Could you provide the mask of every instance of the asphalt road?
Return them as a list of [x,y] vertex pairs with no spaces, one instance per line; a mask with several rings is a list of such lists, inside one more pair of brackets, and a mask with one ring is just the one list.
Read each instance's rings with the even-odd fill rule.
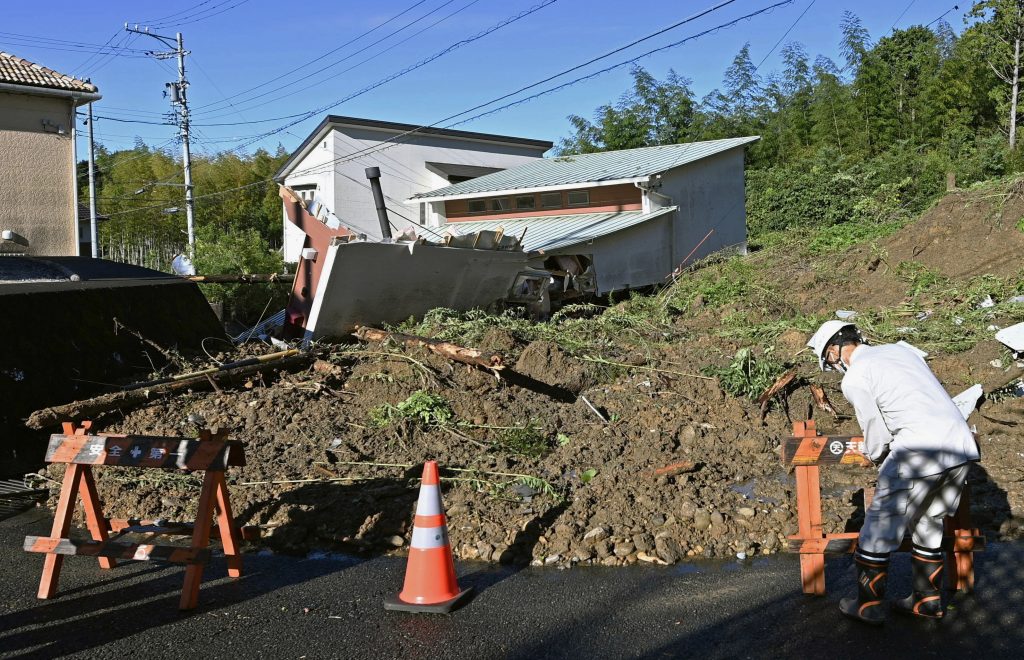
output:
[[[829,595],[820,599],[800,594],[797,557],[786,555],[749,561],[660,567],[549,569],[458,564],[461,585],[477,589],[473,600],[450,616],[385,612],[381,602],[401,589],[405,560],[384,557],[365,560],[341,556],[288,557],[265,554],[246,555],[244,578],[229,580],[222,558],[207,566],[198,609],[186,614],[176,610],[183,568],[135,561],[101,572],[93,558],[70,557],[65,561],[59,597],[46,602],[34,598],[43,557],[21,551],[23,536],[48,533],[49,513],[39,509],[0,522],[0,657],[179,658],[525,658],[572,657],[627,658],[695,657],[706,658],[783,657],[878,658],[937,656],[991,658],[1024,656],[1024,544],[992,544],[978,559],[978,591],[955,596],[947,619],[939,623],[892,617],[880,630],[843,619],[837,610],[838,598],[854,586],[848,557],[827,564]],[[895,563],[891,594],[909,589],[909,559],[904,556]]]

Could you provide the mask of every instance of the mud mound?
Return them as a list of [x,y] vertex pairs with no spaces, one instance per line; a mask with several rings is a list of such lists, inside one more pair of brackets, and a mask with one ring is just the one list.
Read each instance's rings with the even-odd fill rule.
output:
[[1024,233],[1015,226],[1024,214],[1024,198],[1016,186],[1007,191],[984,194],[977,191],[957,192],[946,196],[918,220],[895,234],[882,243],[883,250],[887,251],[891,263],[914,260],[949,277],[957,278],[988,274],[1004,277],[1014,274],[1020,270],[1024,253]]
[[593,383],[594,378],[583,362],[571,357],[556,344],[548,341],[535,341],[528,345],[523,351],[515,365],[515,371],[543,382],[549,386],[562,388],[573,393],[579,393]]

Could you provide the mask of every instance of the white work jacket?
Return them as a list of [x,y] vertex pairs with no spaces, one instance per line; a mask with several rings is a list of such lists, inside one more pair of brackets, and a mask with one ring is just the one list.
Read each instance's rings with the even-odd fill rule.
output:
[[866,453],[877,464],[889,450],[883,468],[888,472],[894,469],[900,478],[917,478],[941,473],[948,469],[980,458],[977,444],[961,413],[941,384],[922,359],[908,348],[895,344],[874,346],[861,345],[851,354],[849,367],[842,381],[843,394],[853,406],[864,435]]

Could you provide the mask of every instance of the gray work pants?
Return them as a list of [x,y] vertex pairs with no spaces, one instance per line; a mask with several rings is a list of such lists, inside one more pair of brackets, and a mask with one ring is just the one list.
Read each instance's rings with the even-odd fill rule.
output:
[[955,514],[968,471],[969,462],[937,474],[918,478],[901,478],[897,476],[895,466],[883,466],[879,476],[874,498],[865,514],[865,520],[859,536],[858,547],[870,553],[882,554],[894,551],[899,547],[909,527],[913,533],[913,543],[923,548],[935,549],[941,547],[944,517]]

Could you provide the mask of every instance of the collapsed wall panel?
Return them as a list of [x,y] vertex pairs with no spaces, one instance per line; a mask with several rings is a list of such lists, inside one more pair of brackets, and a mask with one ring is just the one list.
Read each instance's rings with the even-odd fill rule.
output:
[[460,311],[486,307],[509,298],[518,275],[522,272],[534,272],[530,267],[530,256],[520,251],[475,250],[416,243],[378,243],[354,242],[331,245],[327,252],[309,319],[305,326],[305,337],[311,339],[342,336],[352,331],[356,325],[371,325],[400,322],[412,317],[419,318],[432,309],[444,307]]

